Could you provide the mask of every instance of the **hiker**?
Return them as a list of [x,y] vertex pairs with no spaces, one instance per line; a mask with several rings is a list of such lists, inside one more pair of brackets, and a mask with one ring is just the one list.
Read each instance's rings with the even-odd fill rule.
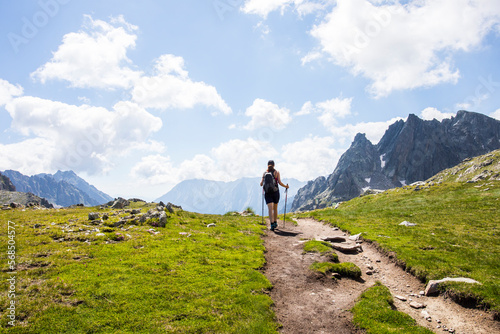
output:
[[260,184],[264,189],[264,193],[265,201],[268,207],[269,214],[269,218],[271,225],[271,232],[277,227],[277,223],[278,211],[277,213],[278,203],[280,198],[280,194],[278,184],[287,189],[289,188],[288,183],[287,185],[283,184],[280,177],[280,173],[274,169],[275,164],[273,160],[268,161],[268,169],[264,173]]

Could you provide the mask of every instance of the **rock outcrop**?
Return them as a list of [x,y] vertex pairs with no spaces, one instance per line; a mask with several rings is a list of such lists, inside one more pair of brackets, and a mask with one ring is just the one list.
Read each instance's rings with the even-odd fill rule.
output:
[[11,208],[28,207],[32,207],[53,208],[53,205],[44,198],[39,197],[31,193],[25,193],[21,192],[13,191],[0,190],[0,205],[4,208],[10,207]]
[[16,189],[14,185],[8,177],[0,173],[0,190],[11,191],[16,191]]

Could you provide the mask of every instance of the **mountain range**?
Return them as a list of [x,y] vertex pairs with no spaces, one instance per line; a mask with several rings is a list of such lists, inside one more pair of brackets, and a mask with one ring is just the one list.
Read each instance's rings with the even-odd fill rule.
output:
[[14,190],[19,192],[30,193],[46,199],[51,203],[55,205],[64,207],[77,204],[83,204],[87,206],[93,206],[102,204],[111,201],[113,198],[94,187],[78,176],[72,171],[59,171],[52,175],[43,173],[31,176],[24,175],[17,171],[11,170],[7,170],[2,173],[4,177],[8,178],[15,187]]
[[[165,203],[170,202],[182,206],[184,210],[200,213],[215,214],[223,214],[232,211],[236,211],[240,212],[249,207],[253,209],[256,214],[261,214],[262,206],[262,188],[260,185],[261,177],[254,178],[244,178],[229,182],[214,181],[199,179],[186,180],[181,182],[164,195],[158,198],[155,202],[163,201]],[[305,183],[294,179],[283,179],[282,182],[289,185],[287,211],[290,211],[291,204],[296,193]],[[285,195],[284,189],[280,186],[281,198],[278,209],[280,214],[284,212]],[[265,207],[264,215],[267,215],[267,207]]]
[[321,177],[309,182],[296,193],[291,209],[295,211],[309,210],[330,206],[335,203],[348,200],[358,196],[369,189],[385,190],[390,188],[399,187],[418,181],[426,180],[441,171],[456,165],[467,158],[481,155],[500,148],[500,121],[481,114],[462,110],[454,117],[440,121],[434,120],[430,121],[421,119],[411,113],[406,121],[400,120],[390,126],[378,144],[374,145],[362,134],[357,134],[349,149],[341,157],[332,174],[327,177]]

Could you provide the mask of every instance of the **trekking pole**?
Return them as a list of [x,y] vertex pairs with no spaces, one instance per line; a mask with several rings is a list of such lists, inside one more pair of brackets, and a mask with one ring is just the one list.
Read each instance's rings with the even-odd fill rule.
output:
[[288,188],[286,188],[285,193],[285,201],[284,214],[283,227],[285,227],[286,219],[286,210],[287,198],[287,194]]
[[264,192],[263,190],[262,197],[262,225],[264,225]]

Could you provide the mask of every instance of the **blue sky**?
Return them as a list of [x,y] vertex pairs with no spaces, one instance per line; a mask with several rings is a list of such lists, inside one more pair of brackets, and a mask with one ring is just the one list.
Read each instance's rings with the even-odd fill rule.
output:
[[0,0],[0,170],[14,169],[29,175],[70,169],[111,196],[138,197],[151,200],[162,195],[182,180],[194,178],[227,181],[260,175],[271,157],[283,176],[306,181],[332,172],[341,154],[348,148],[356,133],[363,132],[374,143],[378,142],[388,125],[413,113],[425,119],[452,117],[459,109],[479,112],[500,119],[500,3],[495,0],[388,1],[384,0],[280,0],[86,1],[64,0],[14,1]]

